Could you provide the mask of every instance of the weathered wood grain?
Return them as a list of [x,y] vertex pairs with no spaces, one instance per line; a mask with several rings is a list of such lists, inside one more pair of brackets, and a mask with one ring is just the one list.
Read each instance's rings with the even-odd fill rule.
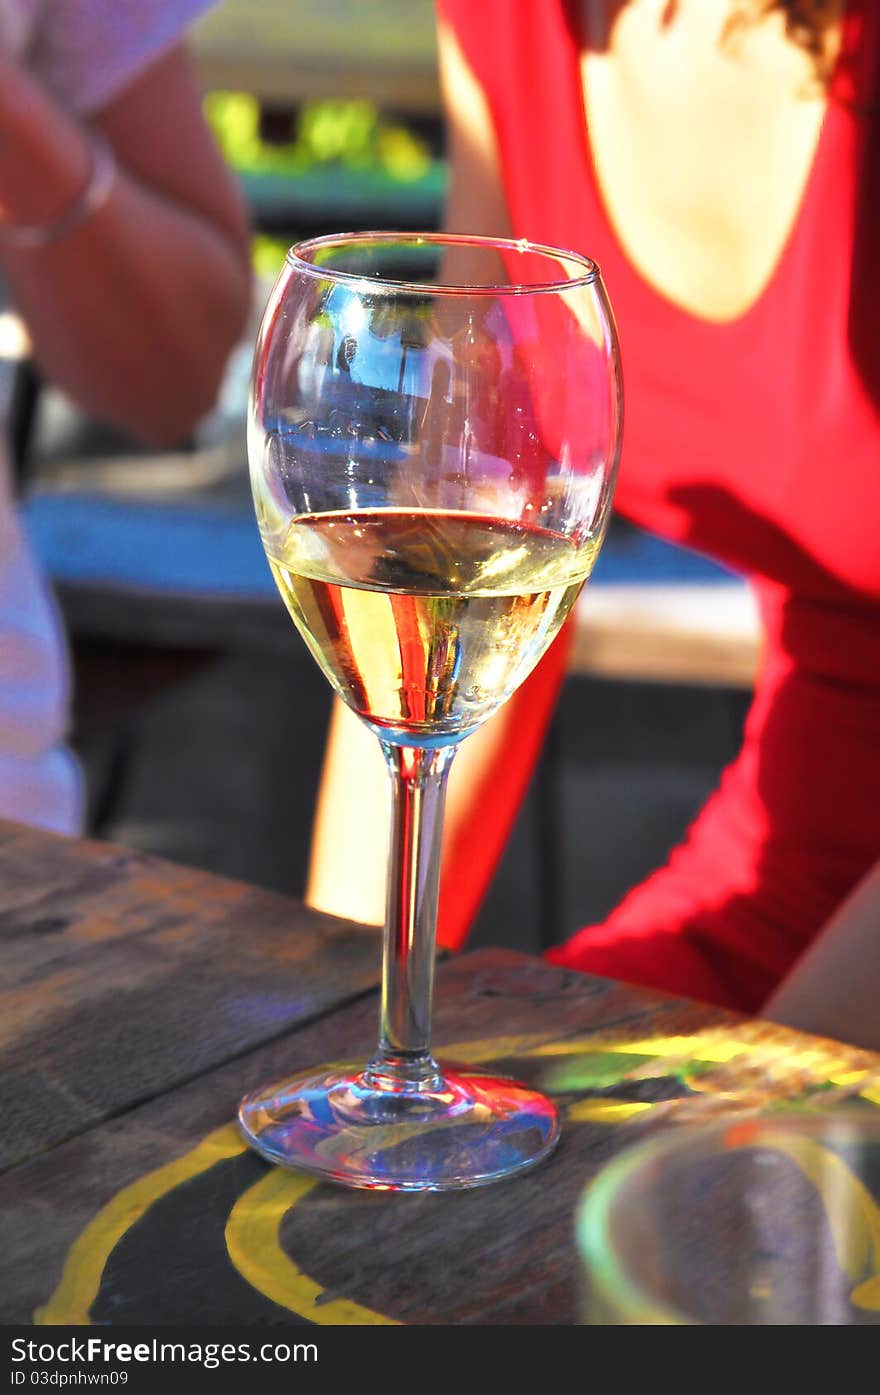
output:
[[[851,1095],[880,1068],[878,1057],[706,1007],[559,970],[508,951],[483,951],[440,966],[435,1013],[438,1053],[500,1068],[554,1094],[564,1117],[563,1138],[555,1154],[531,1174],[468,1193],[427,1196],[378,1195],[317,1184],[287,1213],[280,1227],[281,1247],[293,1264],[269,1297],[243,1278],[230,1262],[224,1234],[230,1212],[248,1189],[278,1174],[250,1154],[228,1157],[161,1198],[112,1246],[92,1308],[92,1320],[107,1323],[317,1321],[343,1298],[398,1322],[557,1324],[579,1320],[580,1274],[573,1233],[573,1213],[585,1184],[611,1155],[649,1130],[707,1118],[717,1112],[804,1097],[842,1076]],[[70,1244],[120,1190],[186,1154],[210,1133],[231,1121],[241,1092],[321,1061],[364,1058],[375,1042],[377,1003],[374,994],[203,1075],[12,1170],[0,1179],[0,1322],[27,1322],[55,1291]],[[134,1049],[144,1028],[141,1020],[131,1028]]]
[[0,1113],[0,1166],[6,1166],[280,1034],[376,984],[380,975],[377,932],[313,913],[287,898],[110,845],[64,839],[0,824]]

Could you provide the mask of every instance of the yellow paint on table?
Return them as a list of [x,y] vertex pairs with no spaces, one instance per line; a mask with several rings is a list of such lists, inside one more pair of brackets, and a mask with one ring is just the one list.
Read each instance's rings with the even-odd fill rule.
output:
[[246,1145],[235,1125],[227,1124],[211,1133],[194,1149],[182,1157],[147,1174],[119,1192],[98,1213],[80,1234],[68,1253],[59,1284],[47,1303],[34,1312],[34,1324],[39,1325],[89,1325],[91,1308],[98,1294],[104,1269],[111,1254],[124,1235],[146,1212],[153,1203],[176,1187],[222,1161],[245,1151]]
[[[642,1058],[622,1078],[650,1073],[665,1074],[684,1064],[724,1065],[745,1053],[752,1057],[752,1068],[783,1066],[791,1073],[799,1071],[880,1106],[880,1088],[875,1071],[857,1067],[820,1045],[794,1053],[784,1042],[751,1041],[747,1023],[732,1032],[713,1030],[690,1034],[627,1039],[589,1034],[559,1043],[539,1033],[502,1036],[453,1045],[439,1054],[478,1065],[508,1058],[556,1059],[612,1053]],[[392,1319],[345,1298],[332,1298],[280,1247],[280,1227],[286,1213],[311,1193],[320,1178],[275,1168],[242,1193],[226,1221],[226,1243],[231,1263],[246,1281],[269,1300],[316,1324],[387,1324]],[[178,1186],[223,1161],[247,1151],[236,1125],[229,1123],[211,1133],[187,1154],[149,1173],[115,1195],[86,1226],[69,1251],[58,1286],[46,1304],[33,1314],[36,1324],[88,1324],[109,1256],[128,1231],[157,1201]],[[859,1221],[856,1236],[834,1232],[846,1273],[858,1281],[851,1300],[863,1308],[880,1309],[880,1210],[840,1159],[835,1157],[837,1185],[851,1189]],[[627,1101],[606,1096],[573,1100],[566,1109],[566,1123],[620,1124],[675,1101]],[[794,1158],[825,1198],[813,1160]]]
[[328,1298],[321,1286],[309,1278],[281,1247],[279,1236],[281,1223],[289,1210],[318,1185],[320,1179],[303,1173],[276,1168],[244,1193],[231,1211],[226,1228],[227,1250],[234,1266],[250,1285],[273,1302],[320,1325],[366,1325],[391,1324],[395,1321],[345,1298]]

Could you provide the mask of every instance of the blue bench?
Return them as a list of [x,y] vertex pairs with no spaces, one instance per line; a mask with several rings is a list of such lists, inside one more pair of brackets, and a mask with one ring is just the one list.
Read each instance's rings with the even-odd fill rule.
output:
[[[72,630],[87,637],[198,649],[242,647],[274,648],[291,627],[268,570],[250,505],[210,501],[142,502],[87,493],[41,493],[26,500],[25,522],[40,562],[56,586]],[[757,656],[757,624],[749,594],[741,579],[704,557],[624,524],[611,527],[592,580],[581,598],[572,664],[576,672],[596,672],[610,676],[743,684],[750,682]]]

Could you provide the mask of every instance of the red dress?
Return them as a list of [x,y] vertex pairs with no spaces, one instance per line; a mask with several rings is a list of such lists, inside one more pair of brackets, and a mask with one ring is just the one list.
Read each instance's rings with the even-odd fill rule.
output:
[[[740,753],[667,865],[630,893],[603,924],[586,928],[548,955],[555,963],[755,1011],[880,853],[880,126],[875,103],[880,54],[880,6],[865,2],[848,6],[843,47],[801,211],[768,286],[745,314],[722,325],[688,314],[651,287],[627,261],[604,212],[591,160],[581,85],[578,38],[564,0],[442,0],[441,8],[486,94],[496,130],[514,235],[581,251],[599,261],[619,326],[626,398],[623,452],[615,507],[639,525],[701,551],[748,575],[756,592],[766,633],[764,657]],[[453,848],[455,874],[441,894],[441,941],[461,944],[513,820],[564,672],[566,648],[556,645],[516,697],[518,741]]]

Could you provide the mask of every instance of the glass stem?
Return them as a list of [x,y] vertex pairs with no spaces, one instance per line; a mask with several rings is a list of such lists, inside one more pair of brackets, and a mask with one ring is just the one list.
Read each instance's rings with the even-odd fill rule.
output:
[[393,1090],[434,1090],[441,1084],[439,1070],[430,1053],[430,1031],[444,803],[448,772],[456,747],[452,745],[432,750],[402,746],[382,741],[382,748],[389,768],[392,794],[390,858],[383,951],[382,991],[379,1045],[364,1074],[368,1086]]

